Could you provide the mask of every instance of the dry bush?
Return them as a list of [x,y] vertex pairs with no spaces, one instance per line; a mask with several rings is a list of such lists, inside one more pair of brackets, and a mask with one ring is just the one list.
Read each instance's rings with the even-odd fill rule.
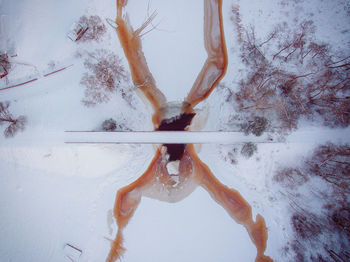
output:
[[238,42],[240,46],[240,57],[245,67],[243,77],[239,82],[238,90],[235,95],[235,101],[238,111],[252,115],[257,114],[265,117],[279,127],[286,130],[297,128],[298,120],[302,117],[312,120],[321,120],[325,125],[333,127],[345,127],[350,125],[350,56],[342,55],[337,56],[331,52],[330,47],[326,44],[315,41],[315,27],[311,21],[305,21],[301,23],[293,30],[285,24],[277,25],[265,39],[258,39],[254,27],[246,28],[240,23],[239,8],[235,7],[232,10],[232,20],[238,33]]
[[113,93],[120,92],[124,100],[132,107],[132,97],[130,93],[130,87],[128,84],[128,76],[123,66],[119,57],[110,51],[104,49],[100,49],[93,52],[89,52],[87,57],[85,60],[84,65],[90,72],[84,74],[80,82],[85,88],[85,96],[82,102],[87,106],[93,106],[100,103],[104,103],[109,101],[110,97]]
[[99,16],[93,15],[95,16],[88,16],[88,17],[84,15],[85,16],[80,17],[78,24],[87,25],[88,29],[84,34],[80,40],[80,41],[84,42],[93,40],[96,41],[100,41],[102,36],[106,33],[106,27],[105,25]]
[[[350,148],[348,144],[340,145],[328,143],[317,148],[311,157],[305,159],[303,165],[299,168],[284,168],[276,173],[274,180],[282,185],[290,203],[292,212],[291,223],[294,234],[290,245],[291,249],[285,248],[294,255],[295,261],[348,261],[350,255],[347,248],[350,244],[350,202],[348,197],[349,193],[350,165]],[[311,195],[314,201],[321,203],[321,208],[317,213],[307,208]],[[321,179],[326,186],[327,190],[321,189],[316,189],[320,181],[314,178]],[[304,186],[303,192],[308,192],[308,197],[301,193],[296,193],[301,186]],[[318,184],[317,185],[309,184],[313,182]]]
[[27,118],[26,117],[22,115],[17,118],[13,117],[13,115],[9,112],[8,107],[9,109],[10,103],[8,102],[0,102],[0,125],[7,124],[9,124],[8,125],[4,132],[5,137],[13,137],[17,132],[22,131],[24,130],[27,122]]

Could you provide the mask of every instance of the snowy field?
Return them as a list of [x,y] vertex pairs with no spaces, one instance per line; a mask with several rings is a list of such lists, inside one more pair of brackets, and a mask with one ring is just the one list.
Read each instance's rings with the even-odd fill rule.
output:
[[[116,224],[112,212],[117,190],[135,180],[146,170],[154,155],[155,147],[149,144],[115,144],[91,145],[67,144],[67,130],[84,131],[100,130],[103,121],[112,117],[133,131],[152,131],[152,111],[135,92],[132,96],[133,107],[119,93],[113,94],[108,102],[89,107],[83,105],[84,88],[79,82],[87,70],[84,66],[84,58],[88,52],[103,48],[112,51],[122,59],[121,63],[128,69],[127,62],[114,29],[106,22],[107,18],[114,20],[116,15],[115,0],[0,0],[0,51],[12,51],[14,65],[6,80],[0,79],[0,89],[34,79],[38,79],[28,84],[0,91],[0,102],[9,101],[12,115],[26,115],[28,120],[25,130],[10,138],[3,137],[4,125],[0,127],[0,261],[68,261],[105,261],[116,232]],[[255,261],[256,250],[244,228],[235,222],[201,187],[180,203],[171,204],[144,198],[125,231],[125,262],[144,261],[221,261]],[[329,141],[336,143],[350,143],[350,128],[324,128],[320,124],[301,121],[298,129],[282,139],[276,138],[272,143],[258,143],[258,151],[250,159],[237,155],[235,165],[226,159],[234,146],[225,138],[218,139],[222,144],[211,143],[198,146],[199,156],[221,182],[239,191],[252,207],[254,216],[259,213],[264,217],[268,231],[266,254],[276,261],[293,261],[282,252],[292,234],[288,204],[282,196],[281,189],[272,179],[279,167],[297,165],[319,145]],[[143,37],[143,49],[150,69],[160,89],[170,101],[183,101],[207,58],[203,43],[203,1],[130,0],[126,10],[135,29],[141,25],[153,11],[158,11],[153,23],[158,27]],[[237,38],[231,18],[231,5],[240,5],[242,25],[254,25],[258,36],[264,37],[277,22],[285,22],[292,26],[299,21],[311,18],[316,28],[315,35],[321,41],[327,42],[336,50],[350,46],[350,3],[346,0],[311,0],[307,1],[263,0],[223,0],[223,9],[225,36],[229,59],[227,74],[223,80],[224,84],[235,83],[240,75],[241,62],[237,54]],[[207,120],[203,131],[218,131],[223,129],[232,108],[223,103],[222,91],[215,89],[211,96],[197,108]],[[106,31],[100,41],[73,42],[66,36],[71,27],[83,15],[99,15],[106,27]],[[71,67],[51,75],[46,74],[67,66]],[[248,137],[233,137],[238,144]],[[81,251],[67,247],[68,243]]]

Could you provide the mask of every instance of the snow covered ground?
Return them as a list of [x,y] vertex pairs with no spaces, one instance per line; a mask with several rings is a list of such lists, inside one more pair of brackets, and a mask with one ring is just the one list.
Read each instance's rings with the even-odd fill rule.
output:
[[[112,50],[127,64],[114,30],[106,22],[107,32],[101,42],[75,43],[66,37],[70,27],[83,14],[98,15],[102,18],[115,18],[115,0],[82,0],[78,1],[60,0],[0,0],[0,50],[16,49],[15,66],[8,79],[15,84],[38,76],[38,80],[27,85],[0,91],[0,101],[10,101],[13,115],[27,114],[28,122],[25,131],[7,139],[0,134],[0,261],[69,261],[65,247],[68,242],[83,251],[78,261],[104,261],[109,251],[110,241],[115,235],[116,227],[112,212],[116,191],[138,178],[146,169],[154,154],[153,145],[68,145],[63,143],[65,130],[97,130],[104,120],[112,117],[124,123],[133,130],[152,131],[151,110],[135,95],[133,109],[118,95],[113,96],[109,102],[88,109],[81,102],[85,90],[79,83],[84,71],[83,60],[76,56],[77,51],[84,52],[100,48]],[[254,261],[256,251],[243,227],[235,223],[224,210],[203,189],[199,188],[181,203],[171,204],[144,198],[125,231],[125,261]],[[271,178],[279,166],[297,164],[318,145],[329,140],[336,142],[350,142],[349,129],[337,130],[324,129],[308,123],[302,123],[299,130],[287,137],[285,143],[259,144],[257,153],[250,159],[238,156],[236,166],[225,160],[225,156],[234,146],[211,144],[201,146],[200,156],[222,183],[239,191],[252,206],[254,215],[260,213],[265,218],[269,235],[266,254],[278,261],[289,261],[287,257],[282,257],[281,250],[286,244],[291,233],[289,222],[288,205],[280,201],[278,189]],[[130,0],[127,9],[135,28],[145,21],[149,4],[149,12],[158,11],[154,23],[158,28],[143,37],[143,47],[150,68],[160,89],[170,101],[181,101],[190,89],[206,58],[203,42],[203,0],[153,1]],[[255,24],[257,33],[264,36],[276,22],[286,21],[289,25],[304,19],[313,19],[319,39],[330,43],[335,49],[349,45],[349,2],[345,0],[282,1],[278,0],[243,0],[237,1],[225,0],[223,8],[225,34],[229,55],[229,67],[224,82],[233,82],[239,74],[235,33],[230,17],[231,4],[240,4],[243,25]],[[204,130],[219,130],[230,108],[221,105],[221,93],[215,90],[208,100],[201,107],[204,112],[209,111],[209,117]],[[51,62],[58,68],[73,64],[71,68],[47,77],[42,75],[49,71]],[[1,79],[0,88],[7,87],[6,83]]]

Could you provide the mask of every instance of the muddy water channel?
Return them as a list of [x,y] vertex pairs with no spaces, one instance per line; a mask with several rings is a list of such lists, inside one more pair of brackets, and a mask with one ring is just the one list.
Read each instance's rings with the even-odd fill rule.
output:
[[[239,192],[224,185],[215,177],[206,164],[202,162],[195,151],[194,144],[164,144],[157,149],[154,157],[147,170],[139,179],[119,190],[115,201],[114,212],[118,227],[118,231],[110,251],[107,261],[111,262],[120,258],[125,250],[123,246],[123,232],[143,196],[169,202],[178,202],[185,198],[194,191],[196,187],[200,186],[207,190],[213,199],[224,208],[235,221],[245,227],[251,239],[257,250],[256,261],[273,261],[272,259],[264,255],[267,239],[267,232],[264,218],[259,215],[253,220],[251,207],[244,199]],[[126,18],[124,11],[127,1],[117,0],[117,15],[116,22],[118,26],[116,31],[129,65],[134,85],[138,88],[153,107],[153,120],[154,130],[163,131],[187,131],[193,118],[196,114],[195,106],[207,98],[225,74],[227,66],[227,58],[222,19],[222,0],[204,0],[204,44],[208,57],[203,67],[188,94],[179,104],[168,103],[164,95],[157,87],[154,79],[148,67],[142,48],[141,36],[146,27],[152,22],[152,16],[138,29],[134,30]]]

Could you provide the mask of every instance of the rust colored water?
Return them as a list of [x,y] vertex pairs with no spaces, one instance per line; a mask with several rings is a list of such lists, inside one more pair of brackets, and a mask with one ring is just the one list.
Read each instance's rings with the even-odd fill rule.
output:
[[[245,227],[257,250],[256,262],[267,262],[274,261],[269,257],[264,255],[267,239],[267,232],[264,218],[259,215],[253,220],[251,207],[240,194],[239,192],[224,185],[214,176],[206,164],[200,160],[192,144],[165,144],[158,148],[150,165],[144,174],[138,179],[129,185],[120,189],[117,194],[114,209],[114,214],[119,228],[115,239],[112,244],[107,261],[112,262],[120,258],[125,250],[123,246],[123,232],[143,196],[169,202],[179,202],[194,191],[197,186],[202,186],[218,204],[222,206],[235,221]],[[153,122],[155,130],[187,130],[195,114],[194,106],[207,98],[225,74],[227,66],[227,58],[222,19],[222,0],[204,0],[204,40],[208,57],[203,67],[189,93],[182,103],[176,106],[167,103],[166,98],[156,86],[155,81],[147,65],[146,59],[143,53],[140,36],[141,32],[151,21],[149,20],[136,31],[123,18],[123,8],[126,4],[127,0],[117,0],[117,33],[129,65],[134,83],[152,105],[154,111]],[[174,174],[170,174],[166,165],[174,161],[178,161],[178,171]],[[173,114],[169,117],[169,111]]]
[[[184,131],[190,124],[192,120],[195,115],[195,113],[184,113],[177,116],[167,119],[162,120],[162,121],[159,126],[156,130],[159,131]],[[165,147],[169,156],[168,161],[173,161],[180,160],[182,157],[184,153],[186,144],[164,144]]]

